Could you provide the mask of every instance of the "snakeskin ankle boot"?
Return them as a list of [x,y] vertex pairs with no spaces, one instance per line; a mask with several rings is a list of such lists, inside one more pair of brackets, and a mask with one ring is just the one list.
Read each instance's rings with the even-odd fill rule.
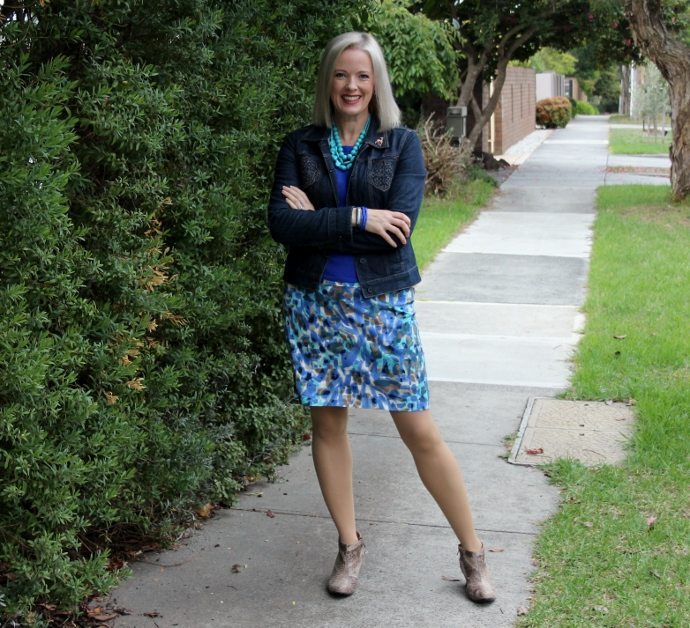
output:
[[347,596],[353,594],[357,587],[358,583],[358,574],[363,563],[366,550],[364,543],[359,533],[357,533],[358,540],[355,544],[345,545],[338,541],[339,551],[331,575],[328,580],[327,589],[330,593],[338,595]]
[[466,580],[466,591],[467,595],[472,601],[486,603],[494,601],[497,598],[489,578],[485,562],[485,554],[484,547],[478,552],[465,551],[460,543],[458,547],[460,568]]

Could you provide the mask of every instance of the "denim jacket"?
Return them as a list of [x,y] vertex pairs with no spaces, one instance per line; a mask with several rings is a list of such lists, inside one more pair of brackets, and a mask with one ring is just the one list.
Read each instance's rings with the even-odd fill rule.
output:
[[[307,289],[315,289],[321,280],[329,254],[342,253],[354,255],[357,274],[364,296],[368,297],[413,286],[421,280],[409,237],[405,245],[392,247],[381,236],[361,230],[351,224],[352,206],[401,211],[410,217],[413,230],[423,198],[426,173],[420,143],[416,133],[408,129],[398,128],[383,132],[376,131],[378,121],[372,118],[372,124],[353,166],[347,191],[346,207],[337,207],[335,168],[328,146],[329,128],[310,126],[297,130],[286,137],[279,152],[268,212],[268,223],[272,238],[288,247],[284,276],[285,281]],[[307,211],[290,208],[281,192],[282,186],[296,185],[306,193],[316,210]]]

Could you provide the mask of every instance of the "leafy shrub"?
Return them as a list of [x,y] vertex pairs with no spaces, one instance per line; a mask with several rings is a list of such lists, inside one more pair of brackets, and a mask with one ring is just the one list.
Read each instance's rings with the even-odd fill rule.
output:
[[589,102],[572,99],[571,103],[573,115],[597,115],[599,112],[597,108]]
[[536,106],[536,124],[548,128],[564,128],[571,119],[572,115],[571,103],[567,97],[558,96],[537,101]]
[[190,519],[197,503],[211,501],[230,502],[249,476],[272,473],[303,430],[303,415],[295,406],[280,321],[280,280],[283,252],[268,236],[263,219],[274,160],[282,135],[308,120],[313,79],[320,49],[339,23],[337,15],[356,10],[357,1],[321,3],[318,13],[307,0],[292,0],[276,5],[268,0],[161,0],[154,11],[142,0],[96,3],[89,0],[54,0],[26,4],[1,25],[0,62],[3,68],[0,139],[0,374],[0,596],[4,613],[19,619],[41,600],[72,610],[87,593],[109,589],[116,577],[109,571],[109,548],[142,533],[162,541],[173,526]]
[[403,107],[410,103],[415,103],[417,112],[421,98],[430,92],[452,100],[458,83],[457,56],[453,43],[454,39],[453,29],[442,21],[429,19],[423,12],[413,12],[409,10],[410,2],[398,0],[381,0],[370,5],[370,9],[362,14],[357,29],[372,33],[382,46],[386,57],[390,78],[394,85],[396,98]]
[[453,144],[451,137],[443,125],[433,119],[433,113],[417,129],[423,152],[427,171],[426,192],[435,195],[443,195],[464,175],[468,166],[468,159],[464,158],[458,146]]

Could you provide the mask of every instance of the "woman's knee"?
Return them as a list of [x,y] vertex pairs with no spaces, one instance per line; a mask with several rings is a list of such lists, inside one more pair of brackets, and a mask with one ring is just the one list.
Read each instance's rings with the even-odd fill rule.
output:
[[413,455],[427,454],[435,452],[443,443],[441,436],[436,425],[430,416],[415,416],[411,413],[407,416],[403,416],[402,413],[394,417],[399,433],[405,445],[409,448]]
[[444,444],[437,430],[419,430],[408,436],[404,441],[406,445],[414,456],[433,454]]
[[345,408],[333,407],[311,407],[312,429],[313,438],[326,439],[328,440],[341,438],[347,434],[347,411]]

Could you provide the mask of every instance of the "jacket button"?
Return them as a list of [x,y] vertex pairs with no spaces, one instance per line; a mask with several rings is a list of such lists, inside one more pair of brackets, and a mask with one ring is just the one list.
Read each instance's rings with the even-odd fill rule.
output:
[[364,264],[366,263],[366,259],[364,258],[360,258],[360,263]]

